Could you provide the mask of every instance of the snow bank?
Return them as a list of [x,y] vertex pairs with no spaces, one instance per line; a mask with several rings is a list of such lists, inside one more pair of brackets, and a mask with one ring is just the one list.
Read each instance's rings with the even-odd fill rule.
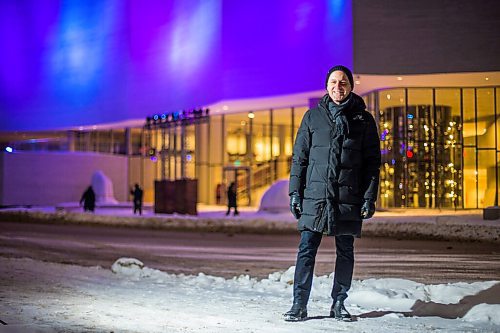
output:
[[[465,297],[474,295],[499,283],[498,281],[492,281],[468,283],[462,282],[450,284],[427,285],[404,279],[390,278],[383,279],[370,279],[359,281],[353,281],[347,304],[353,314],[359,314],[368,310],[395,312],[389,317],[400,318],[399,313],[409,313],[417,300],[444,304],[456,304]],[[246,275],[242,275],[228,279],[206,275],[202,272],[197,275],[169,274],[158,270],[145,267],[141,261],[133,258],[120,258],[112,266],[112,271],[123,278],[138,280],[143,279],[152,280],[156,283],[164,283],[173,282],[177,285],[181,284],[197,288],[204,288],[212,290],[225,290],[235,294],[256,295],[256,294],[275,295],[284,293],[291,295],[292,291],[295,266],[290,267],[286,272],[274,272],[266,279],[259,280]],[[481,304],[474,306],[462,319],[466,321],[491,323],[495,325],[500,325],[500,320],[496,314],[500,313],[500,304]],[[311,296],[311,302],[331,302],[329,297],[333,277],[333,273],[328,276],[315,276]]]
[[[320,276],[315,278],[308,310],[310,318],[302,323],[285,323],[281,315],[291,306],[294,266],[283,272],[276,272],[261,280],[245,275],[225,279],[200,273],[196,275],[171,274],[147,267],[141,260],[124,257],[115,261],[110,270],[96,267],[84,267],[31,260],[0,257],[0,300],[1,319],[9,325],[0,326],[0,331],[15,332],[131,332],[152,333],[156,332],[183,333],[187,332],[236,333],[354,332],[378,333],[393,332],[407,333],[436,332],[444,333],[467,332],[475,333],[500,332],[498,297],[492,296],[493,304],[477,304],[459,319],[446,319],[431,311],[422,316],[409,316],[412,302],[461,302],[464,298],[487,292],[499,286],[498,282],[460,283],[436,285],[426,285],[403,279],[371,279],[354,281],[346,306],[350,312],[359,317],[357,322],[339,322],[328,317],[331,300],[329,296],[333,276]],[[433,303],[441,306],[453,308],[454,304]]]
[[[23,209],[17,208],[13,210],[0,210],[0,220],[5,221],[57,224],[79,224],[113,226],[186,231],[207,232],[247,233],[271,234],[297,233],[296,222],[289,212],[285,213],[273,214],[261,212],[241,212],[239,217],[226,217],[224,212],[202,212],[197,216],[166,215],[156,214],[137,216],[133,216],[131,209],[123,210],[96,210],[96,214],[88,214],[59,211],[54,213],[30,209]],[[466,216],[452,218],[432,215],[432,216],[377,216],[364,222],[363,231],[363,237],[388,237],[404,239],[429,239],[500,242],[500,224],[474,220],[468,221]]]

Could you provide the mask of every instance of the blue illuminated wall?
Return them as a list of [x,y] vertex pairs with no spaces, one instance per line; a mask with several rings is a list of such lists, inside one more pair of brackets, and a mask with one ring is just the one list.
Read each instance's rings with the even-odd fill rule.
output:
[[258,1],[225,1],[223,9],[223,43],[222,62],[224,70],[224,98],[231,98],[270,96],[323,89],[327,71],[333,65],[341,63],[351,67],[353,58],[351,1],[332,0],[328,1],[282,0]]
[[336,0],[243,1],[221,0],[119,0],[97,1],[84,0],[58,1],[26,1],[6,0],[0,2],[0,117],[0,130],[30,130],[51,129],[111,122],[128,119],[143,118],[154,113],[197,107],[227,99],[269,96],[322,89],[325,73],[332,64],[341,63],[352,66],[352,27],[351,2]]

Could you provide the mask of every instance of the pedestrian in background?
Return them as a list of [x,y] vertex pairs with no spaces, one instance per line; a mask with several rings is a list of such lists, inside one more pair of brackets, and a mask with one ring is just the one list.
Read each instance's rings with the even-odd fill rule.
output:
[[82,196],[79,202],[80,206],[81,206],[83,202],[83,207],[85,212],[87,211],[94,212],[96,199],[95,193],[91,185],[85,191]]
[[227,217],[230,213],[231,208],[234,208],[234,216],[240,215],[239,214],[237,207],[237,191],[235,182],[231,182],[231,183],[227,191],[227,210],[226,215]]
[[374,118],[366,109],[363,99],[352,92],[354,86],[352,73],[347,67],[339,65],[331,68],[326,77],[326,93],[319,102],[318,106],[307,111],[304,115],[294,143],[289,190],[291,212],[298,221],[298,228],[301,233],[294,278],[293,293],[293,306],[284,315],[286,321],[299,321],[307,318],[307,305],[311,291],[316,255],[323,235],[335,236],[336,258],[333,286],[331,294],[333,301],[330,310],[330,316],[340,320],[348,320],[352,317],[343,305],[351,286],[354,264],[354,237],[361,237],[362,219],[370,218],[374,214],[379,182],[379,170],[381,162],[380,142]]
[[133,197],[134,213],[139,212],[139,215],[142,215],[143,195],[143,191],[140,187],[139,184],[136,183],[133,189],[131,189],[130,193]]

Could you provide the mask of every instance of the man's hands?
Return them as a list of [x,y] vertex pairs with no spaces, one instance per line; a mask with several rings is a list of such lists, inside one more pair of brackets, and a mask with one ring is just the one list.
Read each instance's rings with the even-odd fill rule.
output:
[[298,193],[297,192],[293,192],[290,196],[290,208],[291,212],[296,219],[300,219],[302,212],[302,199]]
[[372,217],[374,215],[375,211],[375,203],[369,200],[366,200],[361,208],[361,215],[362,219],[368,219]]

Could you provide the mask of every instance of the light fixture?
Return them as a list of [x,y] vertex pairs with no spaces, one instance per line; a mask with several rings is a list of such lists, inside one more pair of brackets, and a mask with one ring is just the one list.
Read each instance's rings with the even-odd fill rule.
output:
[[400,76],[398,76],[397,79],[398,81],[402,81],[404,79]]
[[248,114],[248,118],[250,119],[254,119],[255,117],[255,115],[251,110]]

